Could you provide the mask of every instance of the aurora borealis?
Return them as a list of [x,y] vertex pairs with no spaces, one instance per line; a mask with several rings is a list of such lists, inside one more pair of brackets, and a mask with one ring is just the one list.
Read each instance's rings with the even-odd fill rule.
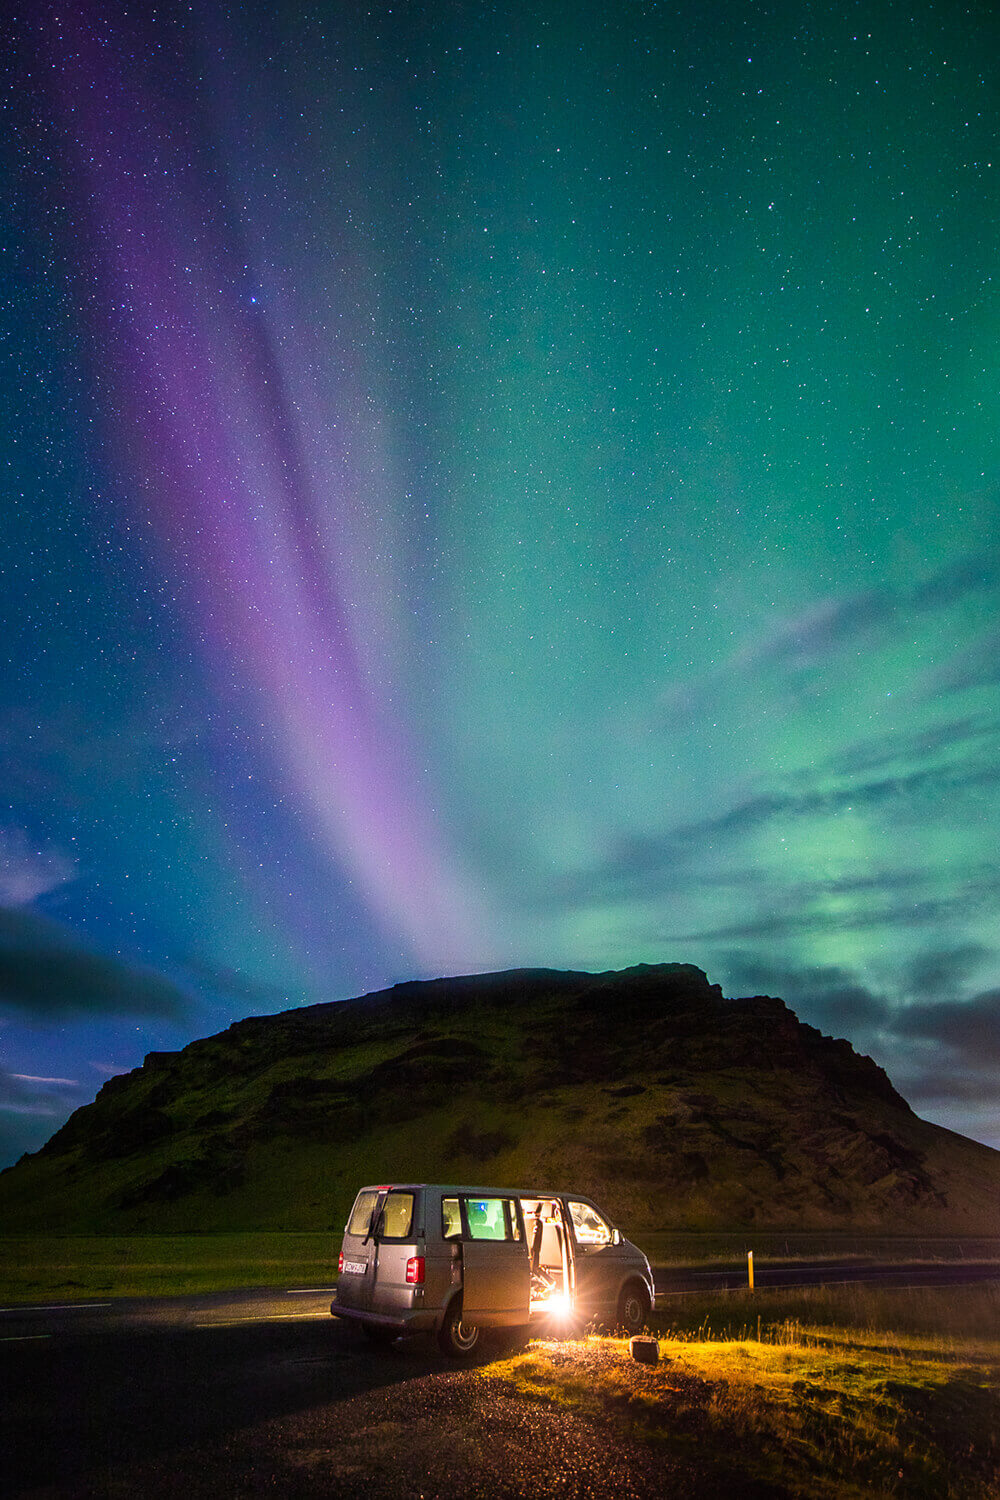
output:
[[878,1060],[920,1114],[998,1146],[1000,813],[1000,389],[1000,215],[996,12],[986,4],[490,5],[475,3],[156,6],[44,0],[5,22],[3,259],[2,798],[0,805],[0,1162],[38,1145],[111,1074],[250,1014],[352,995],[402,979],[524,965],[601,969],[662,960],[697,963],[730,994],[768,992]]

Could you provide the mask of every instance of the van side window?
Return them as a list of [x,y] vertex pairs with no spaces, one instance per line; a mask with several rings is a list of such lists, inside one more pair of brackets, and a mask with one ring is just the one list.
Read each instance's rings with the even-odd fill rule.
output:
[[441,1208],[442,1212],[442,1236],[446,1239],[460,1239],[462,1234],[461,1216],[458,1197],[442,1198]]
[[480,1199],[472,1197],[465,1199],[469,1238],[473,1240],[490,1240],[499,1241],[519,1238],[518,1224],[511,1200],[498,1198]]
[[347,1227],[347,1233],[358,1236],[365,1236],[369,1232],[372,1214],[378,1196],[376,1191],[363,1191],[358,1194]]
[[390,1192],[386,1198],[383,1211],[383,1225],[380,1237],[386,1239],[404,1239],[410,1235],[413,1215],[414,1194],[410,1192]]
[[612,1228],[597,1211],[588,1204],[570,1200],[568,1205],[576,1242],[582,1246],[599,1246],[611,1244],[612,1239]]

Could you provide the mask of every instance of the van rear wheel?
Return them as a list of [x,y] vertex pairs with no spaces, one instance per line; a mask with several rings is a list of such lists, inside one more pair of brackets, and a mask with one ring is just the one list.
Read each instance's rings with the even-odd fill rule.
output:
[[480,1343],[481,1331],[478,1325],[463,1320],[461,1299],[457,1298],[450,1306],[438,1335],[438,1341],[444,1353],[452,1358],[468,1358]]
[[650,1299],[647,1289],[640,1282],[626,1284],[620,1295],[618,1305],[618,1323],[631,1335],[641,1333],[650,1311]]

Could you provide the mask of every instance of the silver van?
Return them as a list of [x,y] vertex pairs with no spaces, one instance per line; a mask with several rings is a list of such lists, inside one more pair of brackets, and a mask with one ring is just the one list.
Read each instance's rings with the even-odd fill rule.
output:
[[621,1234],[593,1203],[579,1194],[432,1184],[398,1184],[363,1187],[358,1194],[345,1229],[332,1315],[357,1321],[372,1340],[385,1342],[405,1333],[435,1331],[443,1350],[452,1357],[472,1354],[484,1329],[506,1329],[558,1338],[594,1319],[633,1333],[642,1330],[656,1295],[647,1257]]

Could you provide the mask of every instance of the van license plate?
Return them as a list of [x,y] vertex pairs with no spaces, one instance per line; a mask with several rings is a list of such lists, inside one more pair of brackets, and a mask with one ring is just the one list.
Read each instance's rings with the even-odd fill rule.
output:
[[367,1263],[355,1261],[345,1260],[343,1266],[344,1273],[362,1275],[367,1271]]

